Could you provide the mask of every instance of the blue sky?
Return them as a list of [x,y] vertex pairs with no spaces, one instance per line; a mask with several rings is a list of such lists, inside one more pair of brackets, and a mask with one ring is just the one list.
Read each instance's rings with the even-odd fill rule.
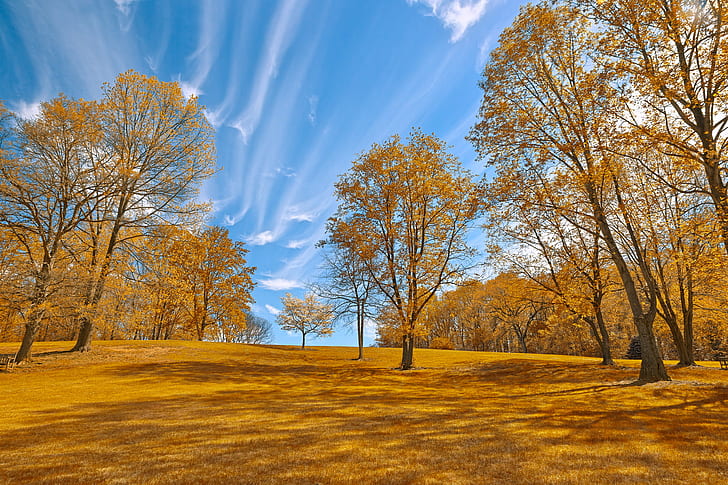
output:
[[[204,185],[202,198],[214,201],[213,223],[228,227],[232,238],[248,243],[250,264],[257,267],[254,313],[274,322],[280,299],[287,291],[302,297],[306,283],[315,279],[321,255],[314,245],[324,237],[325,223],[336,207],[332,186],[360,152],[398,132],[404,136],[415,126],[436,134],[453,146],[452,150],[471,171],[482,172],[471,145],[463,139],[474,122],[481,96],[477,84],[483,66],[501,31],[511,23],[523,1],[515,0],[198,0],[0,0],[0,97],[10,109],[23,116],[33,116],[40,103],[62,92],[71,97],[97,99],[103,82],[112,82],[118,73],[131,69],[169,81],[178,81],[185,92],[197,94],[215,128],[220,173]],[[355,337],[341,328],[333,338],[314,340],[312,344],[355,345]],[[280,332],[276,327],[276,344],[298,344],[301,337]]]

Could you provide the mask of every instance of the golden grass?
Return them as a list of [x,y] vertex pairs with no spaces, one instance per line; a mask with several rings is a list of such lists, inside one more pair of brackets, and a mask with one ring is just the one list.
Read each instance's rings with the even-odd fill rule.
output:
[[[380,483],[464,484],[468,483],[549,484],[649,483],[672,484],[724,482],[728,475],[728,373],[707,362],[708,368],[670,369],[674,382],[633,386],[638,373],[637,362],[620,362],[621,368],[605,368],[590,358],[416,350],[417,371],[395,371],[400,355],[396,349],[365,349],[367,361],[353,361],[356,349],[319,347],[304,352],[294,348],[184,342],[95,342],[94,351],[82,355],[59,352],[71,347],[71,343],[37,343],[35,362],[0,375],[0,483],[302,483]],[[17,344],[0,344],[0,354],[15,351]]]

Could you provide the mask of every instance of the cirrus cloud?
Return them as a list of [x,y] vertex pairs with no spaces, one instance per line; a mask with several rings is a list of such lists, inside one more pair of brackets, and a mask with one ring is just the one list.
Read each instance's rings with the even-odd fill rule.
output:
[[260,280],[259,283],[262,288],[274,291],[278,291],[289,290],[299,288],[305,288],[305,285],[299,281],[295,280],[288,279],[282,278],[272,278],[265,280]]

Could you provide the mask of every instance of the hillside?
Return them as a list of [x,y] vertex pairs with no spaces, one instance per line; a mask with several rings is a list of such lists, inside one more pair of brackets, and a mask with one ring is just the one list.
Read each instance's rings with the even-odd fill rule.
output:
[[[395,349],[365,349],[367,361],[354,362],[355,348],[316,347],[304,352],[292,347],[186,342],[112,342],[96,342],[90,354],[68,354],[69,343],[37,343],[35,361],[10,373],[0,372],[0,483],[431,483],[711,483],[728,477],[728,372],[710,368],[670,369],[674,382],[636,386],[637,362],[620,361],[620,368],[604,368],[591,358],[426,350],[415,350],[416,371],[394,371],[401,353]],[[0,354],[13,352],[17,344],[0,344]]]

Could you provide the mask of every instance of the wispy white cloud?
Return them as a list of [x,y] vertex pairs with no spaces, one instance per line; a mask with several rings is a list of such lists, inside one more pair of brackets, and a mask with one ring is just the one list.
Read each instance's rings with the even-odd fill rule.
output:
[[[103,82],[112,82],[116,75],[132,66],[144,65],[143,56],[139,55],[138,46],[134,36],[122,35],[132,20],[135,4],[129,1],[118,4],[111,2],[88,5],[72,2],[13,2],[12,13],[20,43],[34,47],[28,51],[27,61],[32,65],[32,72],[28,74],[38,80],[39,87],[38,92],[45,99],[59,92],[72,92],[74,97],[96,98]],[[80,25],[84,28],[69,28]]]
[[260,246],[268,244],[273,242],[278,238],[273,232],[268,230],[269,231],[264,231],[253,235],[247,238],[248,243],[252,245]]
[[313,222],[318,214],[315,212],[302,212],[299,207],[295,206],[288,208],[284,217],[283,218],[284,221],[303,222]]
[[299,249],[303,247],[308,243],[308,239],[305,239],[301,240],[293,240],[289,241],[286,245],[286,248],[291,249]]
[[187,98],[194,97],[198,97],[203,93],[199,86],[188,83],[183,81],[179,78],[178,82],[182,91],[183,95]]
[[[282,209],[290,205],[292,200],[301,197],[299,187],[311,187],[311,179],[304,179],[306,168],[302,163],[310,157],[299,148],[294,149],[285,139],[287,135],[281,131],[283,126],[293,129],[301,123],[309,123],[301,115],[301,102],[312,92],[308,86],[315,58],[319,52],[325,16],[314,16],[313,24],[303,21],[306,1],[279,3],[273,19],[268,25],[263,52],[259,53],[259,61],[253,70],[254,75],[247,99],[236,99],[233,105],[245,107],[238,115],[225,122],[225,127],[231,127],[230,135],[236,139],[232,156],[240,162],[232,166],[220,191],[237,197],[239,213],[249,213],[246,222],[252,225],[252,231],[272,230],[277,234],[283,234],[271,227],[271,223],[281,226]],[[306,30],[305,42],[294,42],[305,24]],[[275,72],[264,73],[275,64]],[[320,167],[320,156],[312,164]],[[295,48],[295,56],[286,55]],[[314,146],[318,146],[318,139],[312,141]],[[307,151],[314,150],[309,143]],[[257,120],[254,124],[245,121]]]
[[275,173],[282,176],[287,177],[293,177],[297,176],[296,171],[289,167],[280,168],[282,167],[278,167],[275,169]]
[[439,19],[447,29],[451,31],[450,43],[454,43],[461,39],[469,28],[474,25],[482,18],[485,13],[488,2],[488,0],[406,0],[411,5],[417,3],[425,4],[430,10],[429,14]]
[[286,0],[276,14],[266,39],[262,63],[257,70],[258,75],[255,80],[248,105],[241,115],[231,125],[239,131],[246,143],[257,127],[267,100],[272,81],[277,77],[279,68],[283,55],[290,44],[303,11],[306,2],[298,0]]
[[190,78],[184,82],[188,90],[197,93],[202,92],[202,88],[208,77],[215,61],[219,55],[222,43],[221,37],[225,31],[220,27],[225,24],[228,13],[225,3],[217,1],[206,1],[201,3],[201,13],[199,19],[199,35],[195,51],[186,58],[194,66]]
[[265,308],[271,315],[276,316],[280,314],[281,312],[281,310],[271,305],[267,304],[265,304]]
[[276,291],[280,291],[289,290],[300,288],[305,288],[305,285],[301,282],[297,280],[288,279],[282,278],[272,278],[265,280],[259,280],[260,286],[265,289]]
[[120,29],[124,32],[128,32],[132,25],[134,19],[135,9],[135,4],[137,0],[114,0],[117,9],[121,14],[118,19],[119,19],[119,25]]
[[377,326],[375,321],[367,317],[364,322],[364,335],[365,339],[369,339],[373,340],[376,339],[377,333]]

